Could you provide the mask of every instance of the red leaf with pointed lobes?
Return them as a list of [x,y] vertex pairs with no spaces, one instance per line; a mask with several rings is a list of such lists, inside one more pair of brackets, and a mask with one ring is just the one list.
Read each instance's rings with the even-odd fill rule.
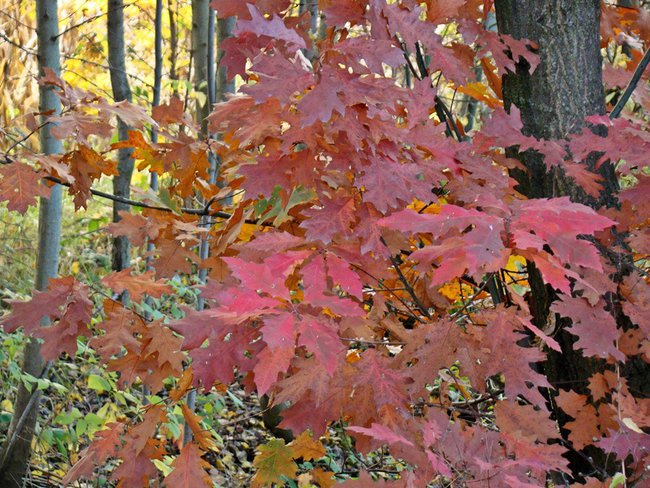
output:
[[384,405],[402,406],[407,400],[405,387],[408,382],[408,378],[406,372],[394,368],[389,359],[384,357],[373,348],[364,352],[361,361],[355,363],[358,373],[357,385],[370,385],[373,391],[375,400],[377,407]]
[[94,434],[94,438],[90,446],[80,453],[80,458],[68,472],[61,482],[66,486],[81,478],[92,478],[93,472],[95,468],[105,463],[108,458],[115,457],[118,453],[118,449],[121,445],[120,437],[124,431],[125,425],[122,423],[111,422],[106,425],[106,429],[100,431]]
[[179,456],[172,462],[173,471],[164,479],[164,486],[171,488],[196,488],[202,486],[213,487],[211,478],[205,470],[210,468],[210,464],[203,460],[201,450],[193,443],[189,443],[181,449]]
[[276,382],[279,374],[284,373],[289,369],[290,361],[294,356],[295,350],[295,346],[273,348],[267,347],[257,354],[257,364],[253,370],[255,377],[255,383],[257,387],[258,394],[262,395],[268,392]]
[[269,19],[265,18],[255,6],[248,4],[247,7],[252,20],[239,19],[236,25],[235,31],[235,35],[247,32],[253,33],[260,37],[268,37],[272,39],[281,40],[298,48],[307,48],[306,44],[303,38],[298,35],[295,30],[287,28],[282,19],[273,14]]
[[222,19],[236,15],[239,19],[250,20],[249,4],[254,4],[261,13],[280,13],[286,10],[290,5],[290,0],[212,0],[210,6],[217,11],[217,16]]
[[[51,279],[47,292],[35,291],[32,300],[25,302],[15,302],[12,313],[0,321],[6,331],[11,332],[22,326],[27,334],[32,334],[45,340],[41,353],[46,360],[52,360],[58,357],[62,352],[67,352],[72,358],[76,354],[77,346],[77,337],[91,334],[88,328],[92,315],[93,303],[89,296],[89,291],[87,286],[71,277]],[[52,325],[43,326],[41,321],[47,317]]]
[[7,208],[11,211],[25,212],[29,206],[37,204],[37,197],[49,197],[50,190],[44,185],[40,181],[41,176],[26,164],[19,162],[12,162],[14,163],[0,165],[0,201],[7,201]]
[[242,374],[252,371],[256,364],[256,358],[264,343],[255,339],[259,339],[259,331],[253,327],[237,326],[222,332],[219,336],[210,338],[210,342],[207,347],[193,349],[190,354],[195,372],[195,385],[201,385],[208,390],[217,381],[227,385],[235,380],[235,370]]
[[129,296],[133,301],[140,302],[145,295],[155,298],[159,298],[164,294],[171,294],[175,290],[163,280],[156,281],[154,277],[155,271],[151,270],[139,275],[131,275],[132,268],[128,268],[118,272],[113,272],[101,279],[102,283],[112,289],[117,293],[121,293],[125,290],[129,292]]
[[310,218],[302,222],[301,227],[305,229],[307,237],[311,240],[319,240],[326,245],[332,242],[336,237],[348,237],[351,233],[351,226],[356,220],[356,209],[354,198],[348,198],[337,200],[323,200],[321,209],[313,207],[301,213]]
[[437,266],[431,285],[439,285],[464,274],[467,269],[473,275],[497,270],[505,265],[509,252],[503,244],[502,236],[505,232],[503,219],[476,210],[450,205],[444,205],[438,214],[420,214],[412,210],[406,210],[395,213],[378,221],[378,225],[411,233],[431,233],[435,239],[441,239],[435,243],[418,250],[411,255],[412,260],[420,260],[420,265],[425,271],[433,261]]
[[345,349],[341,343],[335,326],[324,316],[317,318],[308,316],[303,318],[297,325],[299,334],[298,342],[298,346],[305,346],[308,351],[314,354],[321,366],[327,371],[330,376],[334,374],[338,366],[338,361],[341,353]]
[[263,102],[270,98],[277,98],[283,106],[291,103],[293,94],[302,94],[312,81],[313,75],[308,69],[308,62],[299,50],[294,59],[290,60],[280,53],[276,53],[272,56],[267,54],[256,59],[255,64],[248,70],[254,73],[258,79],[258,83],[242,86],[241,91],[253,97],[257,104]]
[[571,202],[568,197],[550,199],[535,199],[522,202],[515,213],[511,226],[513,237],[519,248],[524,249],[534,248],[540,252],[547,243],[552,250],[554,255],[564,263],[576,264],[598,270],[602,269],[596,248],[589,242],[577,239],[578,235],[583,234],[592,235],[596,232],[610,227],[616,223],[610,219],[600,215],[587,206]]
[[341,316],[361,316],[365,315],[365,311],[355,302],[348,298],[340,297],[338,293],[332,290],[331,282],[326,273],[326,264],[323,255],[319,254],[306,265],[301,270],[303,276],[304,292],[304,303],[309,304],[310,306],[326,308],[332,313]]
[[266,259],[261,263],[247,262],[235,257],[225,257],[223,259],[231,269],[235,277],[247,288],[285,299],[290,300],[289,291],[285,285],[285,281],[293,271],[308,254],[305,252],[289,252],[287,253],[274,255]]
[[265,318],[264,323],[261,329],[264,341],[271,349],[295,346],[297,334],[293,313],[285,313],[280,315],[272,315]]
[[616,347],[615,342],[619,339],[621,332],[617,327],[614,317],[604,309],[606,302],[601,299],[595,306],[591,306],[588,301],[580,297],[563,296],[552,304],[551,310],[565,317],[570,317],[573,323],[568,331],[579,338],[573,347],[576,349],[582,349],[585,356],[594,356],[606,358],[610,355],[620,361],[624,361],[626,356]]
[[414,448],[414,444],[410,441],[402,436],[397,434],[387,427],[377,423],[373,423],[370,428],[368,428],[353,426],[348,427],[347,430],[365,435],[383,443],[392,444],[401,443]]
[[358,274],[350,268],[350,264],[332,253],[328,253],[326,256],[328,274],[332,279],[334,284],[338,285],[346,292],[352,296],[361,300],[363,300],[363,284]]
[[330,68],[323,68],[319,74],[319,78],[314,87],[303,96],[296,106],[304,115],[302,119],[302,126],[305,127],[313,125],[318,121],[323,122],[328,122],[332,117],[335,112],[341,115],[345,113],[346,106],[340,96],[344,88],[336,71]]

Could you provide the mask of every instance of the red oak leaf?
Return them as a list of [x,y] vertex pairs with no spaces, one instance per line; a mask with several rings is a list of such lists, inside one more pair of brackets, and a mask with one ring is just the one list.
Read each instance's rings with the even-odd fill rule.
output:
[[47,187],[40,183],[40,175],[26,164],[19,162],[15,162],[11,164],[5,164],[0,166],[0,201],[7,201],[9,210],[24,213],[28,207],[35,204],[38,197],[48,197],[50,191]]

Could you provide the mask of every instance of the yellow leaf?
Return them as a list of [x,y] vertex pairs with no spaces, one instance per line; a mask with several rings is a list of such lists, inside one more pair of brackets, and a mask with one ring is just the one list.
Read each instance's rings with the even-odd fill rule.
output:
[[494,97],[487,92],[487,86],[479,82],[471,83],[465,86],[458,87],[458,91],[467,95],[477,100],[481,101],[485,103],[491,108],[503,107],[503,102],[500,100]]

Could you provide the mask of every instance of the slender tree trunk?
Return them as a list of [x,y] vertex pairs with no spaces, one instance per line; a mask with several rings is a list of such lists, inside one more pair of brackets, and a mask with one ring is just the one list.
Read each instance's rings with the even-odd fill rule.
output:
[[193,82],[195,91],[198,95],[196,105],[196,119],[201,125],[201,130],[202,134],[207,134],[207,122],[206,118],[210,111],[210,106],[208,98],[208,70],[213,68],[208,66],[209,24],[209,0],[192,0],[192,30],[191,34],[192,50],[192,57],[194,61],[194,77]]
[[[201,127],[201,137],[206,140],[208,136],[207,123],[207,117],[214,102],[215,93],[214,70],[215,29],[214,12],[209,6],[209,0],[192,0],[192,30],[191,34],[192,48],[192,54],[194,61],[194,87],[197,94],[203,94],[197,97],[195,116]],[[209,244],[207,238],[202,238],[199,249],[199,259],[206,259],[209,254]],[[216,159],[211,154],[209,175],[211,185],[216,181]],[[190,409],[195,409],[196,390],[192,390],[187,396],[187,404]],[[191,428],[185,423],[183,444],[190,442],[192,435]],[[205,302],[203,297],[199,296],[196,307],[198,311],[205,309]],[[207,277],[206,268],[200,268],[199,273],[199,279],[204,283]],[[203,225],[208,225],[207,217],[203,216],[201,220]]]
[[[176,17],[173,7],[173,0],[168,0],[168,12],[170,31],[170,51],[169,55],[170,65],[170,80],[174,81],[178,80],[176,64],[177,64],[177,51],[178,47]],[[178,93],[179,89],[177,84],[172,84],[172,90],[174,94]]]
[[[5,444],[0,454],[0,486],[9,488],[21,486],[23,478],[27,470],[39,408],[40,392],[36,390],[30,392],[20,383],[14,408],[14,413]],[[40,198],[38,256],[35,285],[36,290],[46,290],[50,278],[56,276],[58,268],[61,234],[62,196],[62,186],[54,185],[48,199]],[[58,0],[36,0],[39,72],[43,75],[43,67],[51,68],[58,76],[60,73],[60,57],[58,37]],[[24,353],[23,371],[36,377],[41,377],[46,367],[40,353],[40,344],[35,340],[30,338]],[[50,86],[39,86],[39,112],[58,113],[61,109],[60,101]],[[51,135],[50,126],[46,125],[40,131],[41,151],[45,154],[57,154],[62,152],[62,143]]]
[[[113,98],[117,102],[125,100],[130,102],[132,97],[127,75],[125,59],[124,34],[124,5],[123,0],[108,0],[107,26],[108,30],[108,57]],[[118,174],[113,181],[114,194],[126,198],[130,198],[130,187],[134,164],[131,157],[132,149],[128,148],[118,149]],[[112,268],[117,271],[130,267],[130,245],[127,237],[123,236],[113,237],[112,262]],[[119,202],[113,202],[113,220],[116,222],[120,220],[119,211],[130,211],[130,206]],[[128,137],[128,127],[122,120],[118,120],[118,138],[125,141]]]

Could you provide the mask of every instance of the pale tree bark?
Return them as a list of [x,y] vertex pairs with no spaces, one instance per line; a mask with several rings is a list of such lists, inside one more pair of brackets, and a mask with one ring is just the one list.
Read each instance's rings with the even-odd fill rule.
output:
[[194,63],[194,75],[193,79],[194,89],[197,94],[196,105],[196,119],[201,125],[201,130],[202,134],[207,134],[207,122],[206,118],[210,110],[210,106],[208,98],[208,69],[213,69],[208,67],[209,25],[210,10],[209,5],[209,0],[192,0],[192,29],[191,34],[192,56]]
[[[225,71],[222,66],[217,67],[216,56],[220,61],[224,54],[221,48],[215,56],[217,38],[220,45],[222,40],[232,35],[235,23],[235,18],[221,19],[215,22],[215,11],[210,8],[208,0],[192,0],[192,53],[194,61],[194,85],[196,91],[204,94],[205,104],[199,97],[196,107],[196,119],[201,125],[201,136],[204,140],[209,138],[207,122],[207,117],[215,103],[224,99],[226,92],[234,92],[234,82],[228,82]],[[208,155],[210,164],[209,175],[209,183],[214,186],[217,182],[219,171],[219,161],[216,155],[212,152]],[[201,260],[208,259],[210,252],[210,245],[207,238],[202,238],[199,249],[199,256]],[[194,409],[195,405],[196,391],[192,390],[188,395],[187,402],[189,408]],[[207,268],[199,268],[199,278],[204,284],[207,280]],[[184,432],[184,443],[191,441],[191,431],[186,424]],[[197,302],[197,310],[203,310],[205,306],[205,299],[199,295]],[[211,218],[205,215],[200,223],[208,228],[211,224]]]
[[[9,488],[21,486],[28,467],[32,443],[37,421],[40,392],[36,390],[29,392],[21,382],[18,389],[12,420],[4,446],[0,454],[0,486]],[[35,284],[37,290],[46,290],[50,278],[56,276],[58,269],[61,235],[62,191],[61,185],[53,185],[49,198],[41,198],[39,205],[39,226],[38,257]],[[60,55],[58,37],[58,0],[36,0],[39,71],[42,75],[45,67],[52,69],[55,74],[60,75]],[[30,339],[24,353],[23,372],[36,377],[43,377],[46,367],[40,353],[40,344],[34,339]],[[59,113],[61,109],[60,101],[50,86],[39,86],[39,112]],[[62,143],[51,135],[50,125],[44,125],[39,132],[41,149],[44,154],[58,154],[62,152]]]
[[[107,20],[108,60],[113,97],[116,102],[125,100],[130,102],[132,98],[126,70],[124,38],[124,0],[108,0]],[[115,195],[126,198],[130,198],[130,188],[134,162],[131,156],[132,148],[120,148],[118,152],[118,175],[113,178],[113,190]],[[128,238],[124,236],[117,236],[113,238],[112,261],[112,268],[117,271],[128,268],[130,264],[130,246]],[[116,222],[120,220],[119,211],[130,211],[130,205],[114,201],[113,208],[113,220]],[[119,118],[118,123],[118,138],[125,141],[128,137],[128,126]]]

